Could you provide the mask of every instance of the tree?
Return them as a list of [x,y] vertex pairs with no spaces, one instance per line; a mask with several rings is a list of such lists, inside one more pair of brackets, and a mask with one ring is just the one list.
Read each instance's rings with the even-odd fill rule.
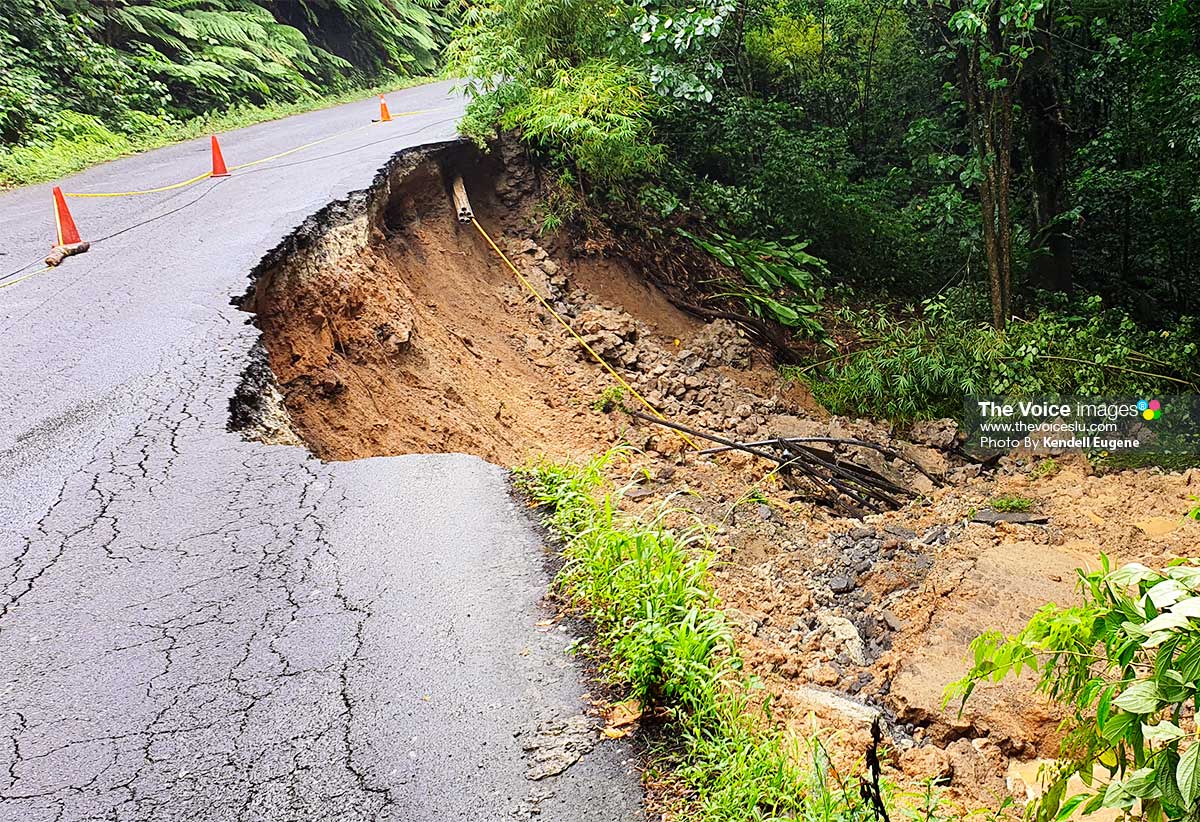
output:
[[1053,15],[1048,5],[1038,11],[1033,36],[1034,48],[1018,86],[1018,96],[1026,121],[1026,142],[1030,162],[1033,214],[1031,229],[1031,280],[1034,285],[1049,291],[1071,292],[1073,283],[1073,240],[1063,221],[1067,210],[1068,162],[1069,150],[1068,133],[1052,46]]
[[964,105],[968,131],[977,167],[975,178],[981,206],[984,247],[988,265],[993,326],[1003,329],[1012,313],[1012,277],[1013,225],[1010,213],[1013,171],[1015,96],[1022,68],[1035,50],[1038,14],[1046,7],[1046,0],[951,0],[947,6],[930,0],[929,8],[954,59],[958,89]]

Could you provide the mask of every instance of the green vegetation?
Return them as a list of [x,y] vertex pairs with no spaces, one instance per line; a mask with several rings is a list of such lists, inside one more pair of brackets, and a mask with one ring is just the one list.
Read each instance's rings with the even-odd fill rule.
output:
[[1061,467],[1057,460],[1051,457],[1047,457],[1038,463],[1031,472],[1035,479],[1039,479],[1052,477],[1060,473]]
[[310,108],[375,85],[395,88],[406,77],[429,74],[449,23],[431,0],[331,0],[319,3],[276,4],[251,0],[122,0],[102,3],[94,0],[12,0],[0,12],[0,186],[50,178],[128,152],[144,149],[220,126],[239,125]]
[[724,265],[740,273],[744,280],[744,284],[731,284],[724,294],[741,300],[754,317],[771,319],[783,325],[794,328],[806,337],[826,339],[826,331],[816,317],[821,308],[824,291],[817,281],[828,273],[824,261],[805,252],[808,242],[799,242],[796,236],[785,237],[778,241],[739,239],[714,232],[707,238],[702,238],[677,227],[677,232],[717,259]]
[[1186,517],[1196,521],[1200,521],[1200,497],[1194,495],[1189,498],[1197,504],[1187,512]]
[[1023,496],[1015,494],[1003,494],[995,497],[990,500],[988,504],[991,509],[1000,513],[1023,513],[1031,511],[1035,504],[1033,499]]
[[624,410],[625,406],[626,392],[620,385],[612,385],[605,388],[591,405],[591,409],[604,413],[608,413],[614,410],[619,409]]
[[841,319],[849,324],[857,340],[854,351],[791,371],[811,384],[815,397],[836,414],[861,414],[864,408],[898,420],[960,415],[965,395],[1036,396],[1040,395],[1149,396],[1196,391],[1200,385],[1200,332],[1194,320],[1186,317],[1158,330],[1143,327],[1122,309],[1105,308],[1099,295],[1076,300],[1046,294],[1025,318],[999,333],[980,315],[985,306],[967,290],[958,287],[923,303],[920,311],[841,312]]
[[[1045,606],[1018,635],[1006,638],[995,632],[984,633],[973,642],[974,664],[968,675],[949,689],[947,699],[967,700],[977,686],[1028,670],[1037,674],[1037,689],[1066,709],[1065,734],[1059,763],[1046,774],[1047,790],[1028,812],[1036,820],[1066,820],[1073,812],[1090,813],[1104,807],[1129,812],[1140,804],[1135,816],[1148,822],[1196,819],[1200,812],[1200,742],[1193,722],[1200,693],[1200,614],[1200,562],[1182,559],[1159,571],[1134,563],[1114,571],[1102,555],[1100,571],[1079,573],[1083,603],[1073,607]],[[1087,788],[1078,795],[1066,796],[1068,779],[1078,774]]]
[[548,511],[545,522],[562,543],[565,562],[556,583],[569,605],[593,623],[609,677],[646,705],[664,707],[677,727],[676,742],[655,752],[694,801],[687,818],[708,822],[804,818],[829,822],[867,822],[872,812],[859,795],[857,783],[837,776],[821,743],[794,739],[774,727],[767,710],[753,707],[754,683],[744,675],[722,612],[707,578],[709,555],[705,528],[699,524],[680,532],[666,527],[667,508],[644,520],[619,513],[613,493],[604,493],[603,469],[617,452],[611,452],[581,467],[541,463],[517,470],[517,486]]
[[[695,283],[720,310],[780,324],[811,360],[798,370],[833,412],[907,419],[960,414],[963,393],[1140,396],[1195,391],[1200,290],[1200,202],[1193,183],[1200,175],[1200,24],[1188,0],[1095,0],[1053,4],[1038,0],[977,0],[887,3],[864,0],[551,1],[487,0],[466,8],[448,58],[454,71],[472,78],[475,95],[464,131],[482,142],[502,129],[516,132],[559,180],[543,229],[558,230],[586,208],[618,230],[653,237],[677,231],[724,264],[730,275]],[[835,340],[836,357],[810,343]],[[564,209],[564,194],[581,204]]]
[[743,495],[737,502],[738,505],[745,503],[750,504],[771,506],[771,501],[764,491],[758,487],[753,487]]

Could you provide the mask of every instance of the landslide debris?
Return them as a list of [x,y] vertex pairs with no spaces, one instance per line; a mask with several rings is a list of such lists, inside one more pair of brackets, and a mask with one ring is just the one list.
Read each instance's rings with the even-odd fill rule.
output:
[[[941,706],[944,687],[963,674],[969,641],[984,630],[1016,631],[1044,602],[1071,600],[1075,568],[1094,562],[1098,553],[1153,564],[1195,552],[1200,524],[1182,519],[1190,494],[1200,494],[1200,474],[1139,471],[1097,476],[1086,463],[1064,458],[1053,473],[1018,459],[1003,459],[995,470],[960,460],[954,452],[962,437],[951,421],[924,422],[901,437],[890,425],[828,416],[801,385],[782,381],[769,356],[727,319],[703,322],[677,308],[627,259],[558,250],[535,230],[536,177],[520,152],[505,144],[485,159],[466,146],[405,154],[362,197],[318,215],[295,240],[262,263],[242,303],[262,331],[263,351],[249,366],[231,408],[231,425],[269,442],[302,442],[324,460],[421,452],[467,452],[506,465],[543,455],[577,460],[622,443],[637,450],[610,469],[628,510],[653,513],[667,500],[682,521],[714,523],[714,579],[744,658],[771,695],[774,715],[800,735],[811,733],[810,714],[840,731],[848,766],[865,750],[874,716],[883,716],[893,753],[884,766],[903,783],[935,778],[964,804],[993,806],[1004,792],[1024,798],[1025,784],[1005,777],[1056,751],[1058,718],[1024,680],[978,691],[962,716]],[[938,485],[882,455],[863,455],[864,468],[895,473],[923,496],[900,510],[851,520],[778,483],[771,465],[741,453],[684,455],[677,434],[632,420],[618,408],[635,401],[597,402],[614,382],[510,274],[471,227],[458,224],[447,191],[453,173],[462,173],[477,217],[525,275],[579,334],[653,404],[673,420],[741,440],[786,436],[860,438],[894,449],[941,481]],[[1045,523],[972,522],[1000,493],[1034,497]]]

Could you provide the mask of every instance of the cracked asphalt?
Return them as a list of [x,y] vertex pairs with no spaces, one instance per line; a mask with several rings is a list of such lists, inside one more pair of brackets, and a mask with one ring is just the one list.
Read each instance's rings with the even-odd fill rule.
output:
[[[565,746],[593,749],[560,775],[529,781],[531,764],[584,709],[582,674],[566,651],[572,637],[538,625],[547,578],[539,535],[508,494],[506,473],[478,459],[459,455],[404,456],[322,464],[300,448],[254,444],[226,431],[228,404],[258,333],[229,301],[243,293],[256,262],[316,210],[366,186],[400,148],[451,140],[463,103],[442,82],[387,95],[392,112],[434,109],[356,132],[220,181],[141,198],[72,200],[72,212],[86,240],[150,220],[0,295],[0,820],[271,820],[641,820],[639,783],[627,745],[581,738]],[[221,135],[225,158],[233,166],[369,121],[378,104],[368,100]],[[187,178],[208,167],[207,139],[108,163],[65,181],[67,191],[131,190]],[[49,185],[0,193],[0,275],[47,252],[53,234]]]

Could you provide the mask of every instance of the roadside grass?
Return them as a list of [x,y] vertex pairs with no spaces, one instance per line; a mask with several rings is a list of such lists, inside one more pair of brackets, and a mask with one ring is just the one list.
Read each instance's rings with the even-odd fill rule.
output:
[[863,822],[874,817],[856,788],[837,775],[820,740],[794,738],[775,726],[767,706],[753,699],[755,681],[745,673],[707,572],[713,556],[708,547],[708,529],[700,523],[678,531],[664,524],[673,512],[669,500],[650,516],[639,518],[617,510],[618,494],[607,487],[603,469],[621,453],[616,449],[582,465],[535,463],[515,470],[517,487],[547,511],[544,523],[561,542],[564,564],[555,583],[571,608],[592,622],[606,674],[648,707],[664,708],[674,733],[670,743],[657,743],[652,754],[685,796],[687,806],[676,819],[700,822],[760,822],[802,819],[812,822]]
[[54,180],[103,162],[184,141],[357,100],[434,81],[437,77],[395,77],[373,86],[350,89],[327,95],[293,102],[242,106],[178,121],[137,112],[130,118],[125,131],[112,131],[95,117],[70,111],[60,113],[56,137],[50,141],[0,146],[0,190]]

